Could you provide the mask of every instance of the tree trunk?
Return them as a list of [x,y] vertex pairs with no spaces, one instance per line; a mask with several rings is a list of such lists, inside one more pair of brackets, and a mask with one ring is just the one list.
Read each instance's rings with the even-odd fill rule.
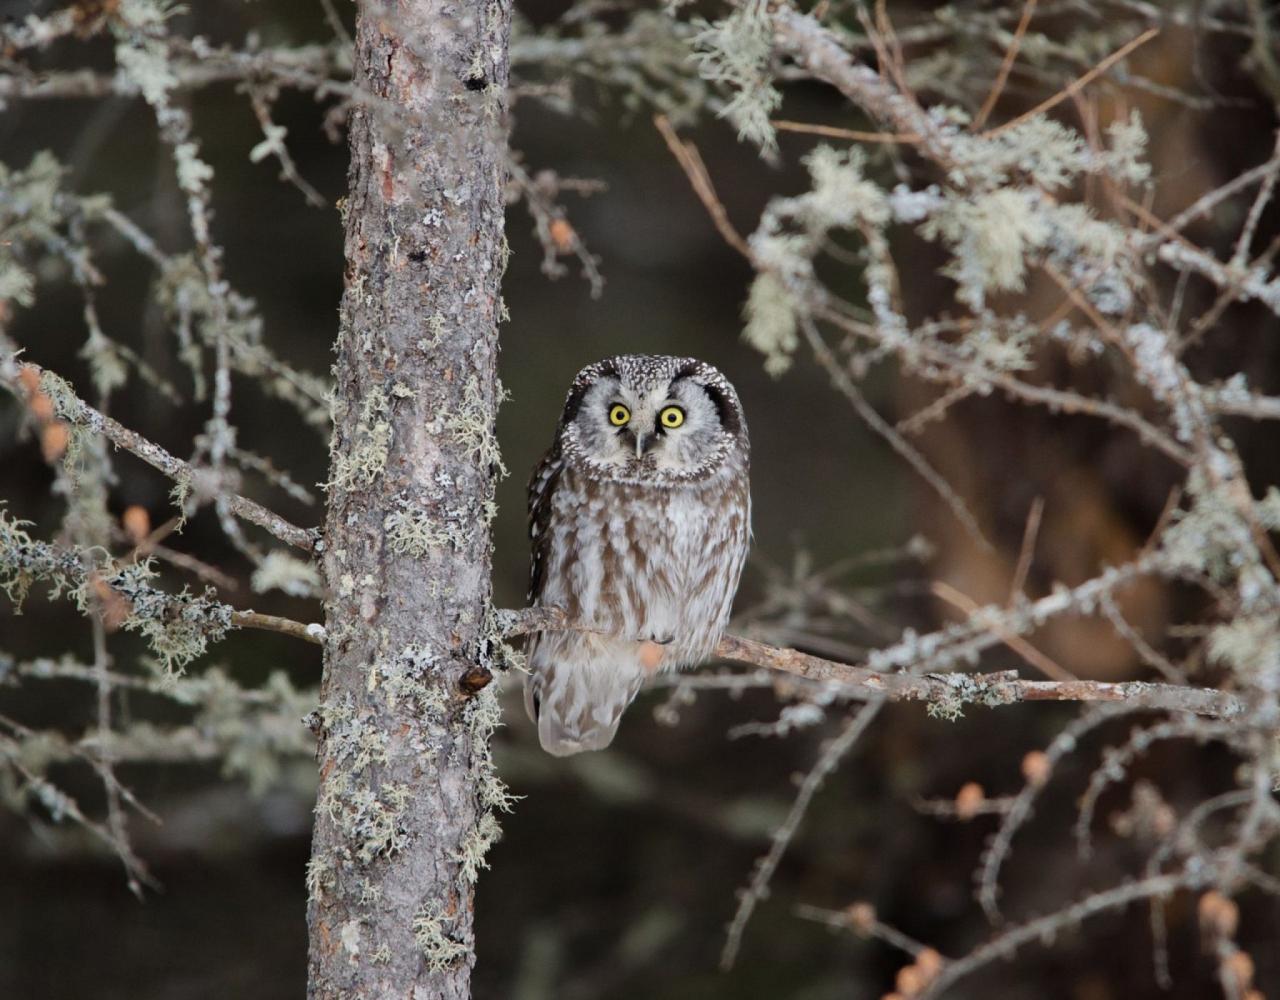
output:
[[506,0],[364,0],[358,14],[353,81],[362,99],[352,115],[350,189],[344,212],[347,266],[335,371],[334,431],[323,556],[327,630],[321,708],[318,714],[320,780],[309,881],[310,997],[466,998],[473,964],[473,884],[498,828],[490,812],[506,794],[491,772],[487,739],[498,717],[489,679],[490,513],[499,460],[492,430],[499,393],[495,371],[504,261],[503,192],[510,8]]

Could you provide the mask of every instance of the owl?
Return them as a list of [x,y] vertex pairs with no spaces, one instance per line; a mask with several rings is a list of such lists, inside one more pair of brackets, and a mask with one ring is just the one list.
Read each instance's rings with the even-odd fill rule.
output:
[[525,702],[545,750],[558,756],[605,748],[613,740],[622,714],[646,679],[659,672],[695,665],[711,656],[724,630],[748,550],[750,534],[749,451],[745,419],[735,389],[718,369],[695,359],[625,354],[583,368],[570,386],[552,447],[534,471],[528,491],[533,554],[530,599],[535,606],[561,607],[570,621],[592,630],[538,633],[529,641]]

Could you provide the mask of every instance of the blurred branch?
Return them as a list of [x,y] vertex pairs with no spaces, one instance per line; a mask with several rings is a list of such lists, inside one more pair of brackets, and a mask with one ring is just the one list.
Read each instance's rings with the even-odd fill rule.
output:
[[229,509],[239,517],[262,528],[282,541],[307,551],[315,550],[319,541],[319,530],[298,527],[254,501],[224,490],[218,479],[189,464],[98,411],[75,395],[68,383],[36,365],[18,361],[15,354],[0,361],[0,383],[24,401],[27,395],[23,385],[24,380],[40,386],[53,402],[58,416],[73,424],[105,437],[118,447],[125,449],[173,480],[194,490],[198,496],[224,496]]
[[747,888],[739,894],[739,903],[728,929],[720,960],[720,969],[728,971],[735,962],[746,926],[757,904],[767,896],[769,883],[808,808],[810,802],[825,780],[835,769],[873,720],[883,702],[878,698],[869,702],[846,720],[842,729],[823,749],[817,762],[806,774],[786,819],[773,834],[768,852],[757,861]]
[[1167,898],[1179,890],[1196,887],[1209,881],[1210,871],[1188,867],[1186,871],[1154,876],[1091,894],[1078,902],[1053,913],[1013,927],[972,950],[962,958],[944,962],[939,973],[919,995],[919,1000],[940,997],[956,982],[996,960],[1008,960],[1017,949],[1038,940],[1049,941],[1061,931],[1078,925],[1088,918],[1127,906],[1138,901]]
[[[234,81],[269,81],[298,88],[311,88],[338,93],[349,93],[350,51],[342,45],[310,45],[293,48],[277,47],[257,52],[243,52],[227,49],[195,48],[190,52],[172,51],[168,67],[176,90],[192,90],[218,83]],[[85,69],[44,73],[18,72],[0,75],[0,101],[12,99],[81,99],[113,96],[140,97],[142,92],[130,77],[116,73],[100,73]],[[174,47],[184,40],[174,39]]]

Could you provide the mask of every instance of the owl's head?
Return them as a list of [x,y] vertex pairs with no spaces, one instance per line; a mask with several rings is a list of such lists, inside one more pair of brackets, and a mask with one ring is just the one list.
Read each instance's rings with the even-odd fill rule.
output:
[[715,367],[692,358],[642,355],[624,355],[600,361],[580,371],[568,393],[560,425],[561,445],[571,457],[610,479],[643,483],[691,481],[710,477],[731,458],[745,462],[747,455],[746,427],[738,397],[731,383]]

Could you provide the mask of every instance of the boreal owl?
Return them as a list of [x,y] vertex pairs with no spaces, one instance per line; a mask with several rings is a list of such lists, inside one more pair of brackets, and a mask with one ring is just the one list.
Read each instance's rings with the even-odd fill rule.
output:
[[559,756],[604,748],[613,740],[622,714],[646,679],[657,672],[695,665],[711,656],[726,626],[748,549],[750,533],[749,454],[747,430],[737,392],[719,370],[697,359],[624,354],[583,368],[571,384],[552,447],[534,471],[528,491],[533,554],[530,599],[535,606],[559,607],[573,623],[593,630],[536,633],[529,642],[525,702],[545,750]]

